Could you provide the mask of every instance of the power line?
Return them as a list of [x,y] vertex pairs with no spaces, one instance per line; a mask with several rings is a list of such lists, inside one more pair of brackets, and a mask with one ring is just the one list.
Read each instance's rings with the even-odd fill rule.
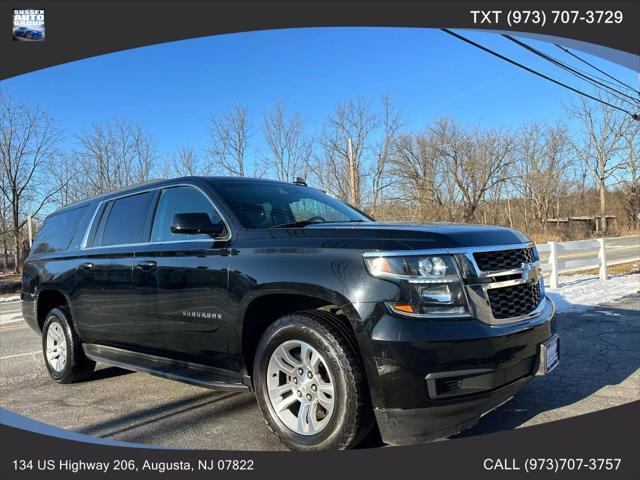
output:
[[[577,68],[579,67],[571,66],[576,70],[588,76],[593,79],[606,83],[614,87],[619,88],[623,87],[626,90],[631,92],[640,94],[640,91],[634,89],[630,87],[623,85],[617,83],[602,77],[591,73],[589,73],[584,70]],[[557,60],[565,65],[571,65],[564,62]]]
[[629,115],[633,117],[634,119],[638,117],[638,114],[634,114],[624,109],[593,96],[573,87],[537,71],[479,44],[448,29],[441,29],[442,31],[459,39],[488,53],[529,72],[535,75],[545,79],[585,97],[613,108]]
[[[587,72],[575,66],[571,65],[572,68],[588,76],[593,79],[606,83],[614,87],[619,88],[624,87],[628,91],[640,94],[640,91],[636,90],[629,86],[623,83],[617,82],[612,81],[597,75]],[[565,65],[570,65],[557,59],[555,60]],[[605,72],[604,73],[605,75],[609,75]]]
[[557,47],[563,51],[599,72],[603,74],[618,83],[640,94],[640,91],[604,71],[587,61],[583,59],[579,56],[575,54],[565,47],[557,44],[553,44]]
[[[612,83],[583,71],[557,59],[529,45],[524,42],[506,34],[502,34],[502,36],[531,52],[577,76],[578,76],[594,85],[599,85],[599,86],[614,92],[634,101],[634,105],[639,99],[631,96],[617,89],[604,84],[602,81],[612,85]],[[628,101],[623,99],[619,100]]]
[[[607,92],[622,101],[630,103],[635,107],[637,106],[638,99],[594,79],[589,75],[544,53],[529,45],[507,34],[502,34],[502,36],[515,43],[523,48],[555,65],[560,67],[578,77],[587,81],[597,88],[603,88],[607,89]],[[619,94],[633,101],[632,103],[619,96]]]

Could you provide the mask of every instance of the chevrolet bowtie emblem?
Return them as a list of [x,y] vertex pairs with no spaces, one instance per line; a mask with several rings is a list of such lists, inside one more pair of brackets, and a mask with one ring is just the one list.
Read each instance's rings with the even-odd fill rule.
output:
[[522,280],[531,283],[538,281],[539,277],[539,269],[538,267],[528,263],[522,263]]

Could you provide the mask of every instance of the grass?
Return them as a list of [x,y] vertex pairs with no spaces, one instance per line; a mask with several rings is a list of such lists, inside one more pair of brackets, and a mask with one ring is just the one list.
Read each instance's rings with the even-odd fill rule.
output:
[[[537,231],[531,231],[527,232],[527,236],[536,244],[543,244],[552,241],[561,242],[587,240],[601,238],[603,234],[594,232],[575,230],[564,231],[551,228],[547,232]],[[640,230],[636,229],[622,229],[615,231],[611,230],[604,237],[623,237],[640,235]]]
[[[629,274],[640,273],[640,262],[631,262],[615,265],[610,266],[606,269],[609,275],[622,275]],[[562,275],[599,275],[599,269],[595,268],[588,270],[584,270],[571,273],[563,273]]]

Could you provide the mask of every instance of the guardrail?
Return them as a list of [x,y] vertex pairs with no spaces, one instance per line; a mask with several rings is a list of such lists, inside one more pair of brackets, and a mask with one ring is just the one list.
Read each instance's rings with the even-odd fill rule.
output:
[[[608,280],[607,266],[631,262],[640,260],[640,236],[632,236],[630,237],[620,237],[568,242],[552,242],[536,245],[541,258],[543,274],[548,275],[550,288],[557,288],[559,273],[593,269],[598,268],[601,280]],[[611,257],[616,258],[609,258],[610,251],[614,253]]]

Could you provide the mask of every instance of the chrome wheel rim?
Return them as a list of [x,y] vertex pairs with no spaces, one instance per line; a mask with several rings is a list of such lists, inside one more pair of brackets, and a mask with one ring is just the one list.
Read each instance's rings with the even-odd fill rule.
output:
[[269,399],[272,407],[279,420],[289,429],[301,435],[314,435],[322,431],[328,424],[334,411],[335,395],[333,377],[326,361],[314,347],[302,341],[290,340],[279,345],[272,353],[267,368],[267,387]]
[[64,370],[66,364],[67,352],[66,338],[61,325],[57,322],[52,322],[47,330],[46,347],[46,357],[48,365],[56,372],[60,372]]

